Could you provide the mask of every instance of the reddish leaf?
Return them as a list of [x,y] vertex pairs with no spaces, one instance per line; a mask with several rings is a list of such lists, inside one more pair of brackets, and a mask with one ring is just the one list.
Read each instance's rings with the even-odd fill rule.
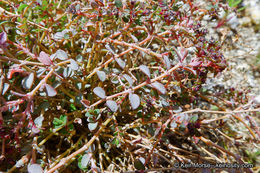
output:
[[46,65],[52,65],[53,63],[50,58],[49,55],[42,51],[41,51],[39,56],[38,59],[40,62]]
[[85,107],[89,107],[90,105],[90,101],[88,100],[83,99],[80,101]]
[[165,94],[166,94],[166,90],[163,84],[162,84],[158,82],[155,82],[151,84],[153,88],[154,88],[160,92],[160,93]]
[[192,61],[194,62],[190,62],[189,65],[193,67],[197,67],[203,62],[199,61]]
[[26,89],[30,89],[32,87],[34,80],[34,74],[32,73],[30,73],[30,75],[26,77],[22,80],[22,86]]
[[46,92],[47,90],[47,95],[51,97],[56,95],[57,93],[55,89],[50,85],[49,84],[45,84]]
[[187,49],[185,48],[181,48],[180,52],[182,57],[182,59],[183,61],[186,57],[188,53]]
[[150,71],[148,67],[144,65],[140,65],[139,68],[140,70],[150,78]]
[[196,71],[190,68],[186,67],[183,68],[188,71],[189,71],[195,75],[197,74]]
[[25,71],[21,69],[10,69],[10,71],[8,73],[7,78],[10,79],[12,78],[13,74],[17,73],[15,72],[21,73]]
[[118,107],[116,102],[112,100],[107,100],[106,103],[109,108],[112,112],[116,112],[118,109]]
[[129,96],[130,103],[133,110],[137,109],[139,107],[140,103],[140,99],[138,95],[136,94],[134,94],[130,93]]
[[7,34],[4,32],[3,31],[0,35],[0,45],[3,45],[7,40]]

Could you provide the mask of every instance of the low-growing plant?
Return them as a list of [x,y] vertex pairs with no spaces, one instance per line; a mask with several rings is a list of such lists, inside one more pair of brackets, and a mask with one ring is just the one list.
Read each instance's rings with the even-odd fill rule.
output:
[[[142,172],[152,170],[176,170],[183,171],[183,168],[173,167],[175,162],[215,163],[224,160],[230,163],[235,162],[244,163],[240,157],[229,150],[230,139],[236,138],[232,131],[221,129],[227,126],[225,120],[231,117],[242,123],[253,137],[247,140],[259,140],[257,126],[249,126],[244,121],[255,122],[252,118],[244,119],[250,113],[259,111],[247,97],[246,93],[230,89],[209,88],[206,83],[210,75],[216,77],[228,66],[222,52],[222,44],[215,38],[209,36],[207,26],[202,25],[202,17],[207,14],[213,22],[218,22],[218,13],[221,8],[229,9],[228,5],[218,2],[208,2],[205,7],[191,0],[153,1],[98,1],[56,1],[38,0],[18,2],[0,1],[0,64],[1,70],[0,91],[1,95],[0,120],[0,128],[2,152],[0,169],[12,172],[16,170],[34,172],[53,172],[59,169],[74,172],[78,170],[98,172],[110,172],[136,170]],[[204,114],[225,114],[226,116],[214,118]],[[224,136],[216,140],[214,133]],[[212,159],[206,158],[207,153]],[[250,168],[244,171],[251,172]]]

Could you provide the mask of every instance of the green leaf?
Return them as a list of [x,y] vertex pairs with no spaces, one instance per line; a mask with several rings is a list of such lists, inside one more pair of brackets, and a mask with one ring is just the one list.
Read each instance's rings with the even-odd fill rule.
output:
[[198,120],[198,115],[195,115],[190,118],[190,122],[194,123],[195,122]]
[[135,22],[136,24],[141,26],[142,24],[141,19],[139,18],[135,20]]
[[19,6],[17,11],[19,12],[24,11],[22,10],[28,6],[27,4],[26,4],[22,4]]
[[60,121],[61,119],[64,123],[65,124],[67,120],[67,116],[65,115],[61,115],[60,117]]
[[8,21],[0,21],[0,26],[6,23],[8,23]]
[[129,22],[129,17],[127,16],[123,16],[122,18],[124,22]]
[[48,3],[48,1],[47,0],[43,0],[42,3],[42,10],[46,10]]
[[236,7],[242,0],[228,0],[228,4],[232,9],[232,7]]
[[112,142],[112,144],[116,145],[118,147],[120,144],[120,142],[118,138],[114,138]]
[[68,127],[68,131],[73,131],[74,129],[74,128],[73,124],[69,124]]
[[115,6],[118,8],[122,8],[123,6],[122,1],[120,0],[115,0]]
[[84,171],[87,171],[87,167],[83,167],[82,163],[81,163],[83,156],[81,155],[78,159],[78,167]]
[[93,115],[91,114],[90,113],[90,112],[86,112],[85,115],[87,117],[91,117],[92,119]]
[[134,162],[134,167],[138,170],[145,170],[145,166],[144,165],[140,159],[136,160]]
[[96,115],[100,114],[100,109],[95,109],[94,112],[95,116]]
[[39,107],[39,108],[45,110],[43,111],[47,111],[50,106],[49,102],[47,101],[49,100],[42,102]]
[[66,125],[67,121],[67,116],[65,115],[61,115],[60,118],[56,118],[56,116],[53,121],[54,129],[56,129]]
[[242,11],[247,7],[245,6],[240,8],[236,11],[238,12]]
[[220,110],[219,109],[217,106],[213,105],[211,105],[211,110],[216,111]]
[[76,111],[77,109],[74,104],[70,104],[70,110],[72,111]]

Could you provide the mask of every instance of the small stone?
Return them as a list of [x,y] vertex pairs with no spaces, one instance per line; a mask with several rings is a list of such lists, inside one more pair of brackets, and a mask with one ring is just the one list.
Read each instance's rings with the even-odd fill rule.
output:
[[251,10],[250,11],[252,12],[250,12],[252,20],[253,20],[253,23],[257,25],[260,24],[260,7],[259,6],[255,6],[250,8]]
[[227,22],[230,26],[233,30],[234,29],[239,25],[238,17],[237,19],[236,13],[232,12],[234,13],[229,14],[227,17],[227,19],[230,21]]
[[259,95],[255,97],[253,101],[253,103],[254,103],[258,106],[260,106],[260,95]]
[[240,19],[240,24],[243,26],[251,26],[251,19],[248,17],[244,17]]

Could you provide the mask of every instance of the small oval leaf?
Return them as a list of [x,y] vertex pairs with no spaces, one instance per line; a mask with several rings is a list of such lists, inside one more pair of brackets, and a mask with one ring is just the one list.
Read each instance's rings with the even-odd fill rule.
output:
[[258,95],[253,99],[253,103],[257,105],[257,106],[260,105],[260,95]]
[[67,53],[63,50],[59,49],[58,51],[57,49],[56,56],[57,58],[61,60],[67,60],[68,58],[68,57]]
[[153,88],[154,88],[160,92],[162,94],[166,94],[166,90],[163,84],[162,84],[158,82],[155,82],[151,84]]
[[46,65],[50,65],[53,64],[48,54],[47,54],[43,51],[41,51],[39,56],[38,59],[40,62]]
[[36,73],[37,78],[41,77],[41,75],[43,75],[46,70],[46,68],[39,68]]
[[64,33],[62,32],[58,32],[54,34],[54,39],[58,40],[62,40],[64,37]]
[[138,95],[136,94],[134,94],[130,93],[129,96],[130,103],[133,110],[137,109],[139,107],[140,103],[140,99]]
[[43,173],[43,170],[39,164],[32,164],[28,166],[28,172],[31,173]]
[[137,44],[138,40],[134,35],[130,34],[131,38],[135,41],[133,42],[136,42]]
[[25,8],[29,6],[26,4],[20,4],[17,10],[19,12],[23,11],[24,9]]
[[162,56],[164,57],[164,61],[167,69],[168,70],[171,68],[171,64],[169,59],[168,56]]
[[88,127],[90,131],[94,131],[97,127],[98,126],[98,122],[93,122],[95,123],[88,123]]
[[50,85],[49,84],[45,84],[45,88],[46,88],[47,95],[51,97],[56,95],[57,93],[55,89]]
[[109,108],[112,112],[116,112],[118,109],[118,107],[116,102],[111,100],[107,100],[106,103]]
[[140,159],[136,160],[134,162],[134,167],[138,170],[145,170],[145,166],[144,165]]
[[174,121],[172,121],[170,125],[172,129],[173,128],[176,128],[177,126],[176,122]]
[[98,78],[103,82],[106,80],[106,76],[105,72],[101,71],[97,71]]
[[150,78],[150,71],[148,67],[144,65],[140,65],[139,68],[140,70]]
[[71,59],[70,62],[70,66],[72,70],[78,70],[79,67],[77,63],[74,59]]
[[30,75],[23,79],[22,82],[22,86],[26,89],[30,89],[31,88],[34,81],[34,74],[32,73],[30,73]]
[[68,77],[72,77],[74,75],[73,71],[71,67],[66,67],[63,72],[63,76],[66,78]]
[[114,56],[115,53],[113,49],[107,44],[105,46]]
[[106,95],[104,89],[100,87],[95,87],[97,88],[94,88],[93,92],[99,97],[103,99],[107,96]]
[[34,122],[37,128],[41,128],[42,127],[42,123],[44,119],[44,117],[42,116],[37,117],[34,121]]
[[122,59],[118,58],[115,59],[119,66],[123,69],[125,69],[123,68],[127,65],[126,64]]
[[3,84],[2,95],[3,95],[7,92],[10,86],[10,84],[6,83]]
[[84,154],[81,160],[81,164],[83,168],[86,168],[88,165],[91,158],[91,154]]
[[134,85],[133,84],[133,80],[129,75],[125,74],[122,76],[126,79],[130,86]]
[[111,82],[114,84],[118,84],[119,82],[117,77],[115,76],[111,78]]
[[82,104],[86,107],[89,107],[90,105],[90,101],[85,99],[83,99],[79,102]]

